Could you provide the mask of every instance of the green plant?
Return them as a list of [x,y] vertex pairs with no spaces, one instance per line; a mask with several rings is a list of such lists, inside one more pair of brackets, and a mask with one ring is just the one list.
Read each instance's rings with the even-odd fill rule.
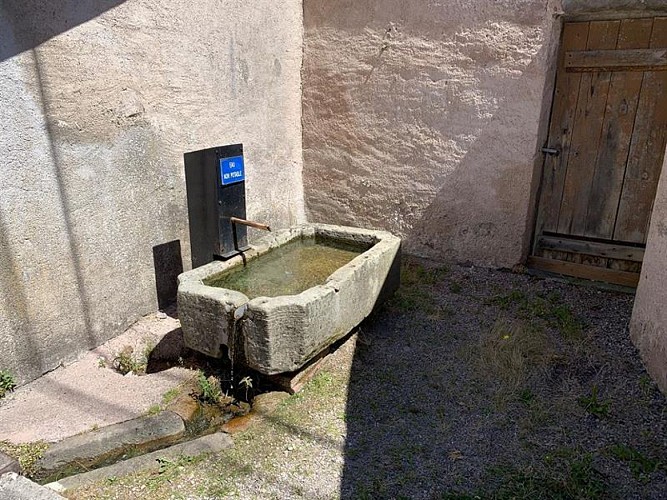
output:
[[197,371],[197,382],[200,399],[205,402],[213,404],[217,404],[220,400],[222,396],[222,392],[220,382],[216,377],[212,376],[207,377],[202,371]]
[[147,358],[144,356],[135,357],[134,349],[130,346],[126,346],[112,359],[112,367],[118,372],[123,375],[125,375],[131,372],[137,374],[145,373],[147,365]]
[[604,418],[608,417],[611,404],[611,400],[601,400],[599,397],[599,390],[597,385],[593,385],[590,396],[583,396],[578,399],[579,405],[589,413],[599,418]]
[[246,402],[248,399],[248,390],[252,388],[253,386],[253,382],[251,377],[250,376],[246,376],[240,380],[239,384],[245,388],[245,396]]
[[453,293],[459,294],[462,290],[462,286],[459,282],[455,281],[453,281],[450,283],[449,290]]
[[163,394],[162,399],[162,403],[166,405],[170,403],[178,397],[180,393],[181,392],[179,387],[174,387]]
[[631,472],[636,479],[643,482],[647,482],[650,475],[658,470],[663,465],[659,460],[652,458],[646,456],[639,451],[624,444],[616,444],[608,448],[610,454],[617,459],[628,463]]
[[17,385],[15,377],[9,372],[5,370],[0,370],[0,398],[4,397],[7,393],[13,391]]
[[146,413],[148,414],[146,415],[155,415],[161,412],[161,406],[158,404],[152,404],[148,409]]

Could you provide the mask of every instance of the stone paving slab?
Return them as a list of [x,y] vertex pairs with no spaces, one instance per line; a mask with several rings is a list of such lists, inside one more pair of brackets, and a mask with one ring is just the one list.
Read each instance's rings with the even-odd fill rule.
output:
[[51,446],[36,465],[38,471],[35,477],[46,478],[61,470],[79,471],[88,469],[121,457],[128,452],[149,452],[176,442],[185,435],[185,425],[180,416],[170,411],[164,411],[159,414],[135,419],[70,437]]
[[193,375],[192,370],[176,367],[160,372],[142,376],[124,376],[110,368],[113,359],[125,346],[130,346],[139,354],[146,345],[156,345],[163,348],[165,336],[180,338],[180,323],[175,317],[152,314],[143,318],[129,328],[126,332],[84,355],[78,360],[57,369],[24,386],[20,387],[0,400],[0,439],[16,444],[41,440],[53,442],[84,432],[125,421],[145,415],[149,408],[162,402],[162,396],[172,388],[189,381]]
[[28,479],[13,472],[0,475],[0,500],[62,500],[65,498],[50,489],[39,485],[33,482]]
[[153,471],[157,472],[160,467],[159,459],[176,460],[181,457],[192,456],[198,456],[204,454],[216,453],[233,447],[233,440],[227,433],[215,433],[144,455],[135,457],[109,466],[59,480],[45,486],[61,493],[112,477],[118,477],[139,472]]

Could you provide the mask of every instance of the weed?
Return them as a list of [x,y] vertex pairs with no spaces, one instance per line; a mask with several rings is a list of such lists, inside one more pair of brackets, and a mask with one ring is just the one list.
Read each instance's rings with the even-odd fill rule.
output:
[[598,394],[599,390],[597,385],[593,385],[590,396],[583,396],[578,399],[579,405],[589,413],[599,418],[604,418],[608,417],[611,403],[611,400],[601,400]]
[[161,412],[161,406],[158,404],[152,404],[148,409],[146,413],[148,415],[155,415]]
[[628,463],[630,470],[635,478],[639,481],[648,483],[650,474],[656,471],[661,467],[664,466],[659,460],[652,458],[646,456],[639,451],[624,444],[616,444],[608,448],[609,453],[615,458]]
[[174,387],[163,394],[162,398],[162,402],[164,405],[168,405],[170,403],[178,397],[180,393],[180,389],[178,387]]
[[655,389],[655,385],[651,378],[648,375],[644,374],[639,378],[639,386],[644,400],[649,400],[651,397]]
[[449,272],[449,268],[446,266],[434,267],[426,267],[418,263],[408,262],[401,267],[401,282],[407,285],[413,285],[417,284],[428,285],[432,285],[437,283],[443,279]]
[[530,389],[526,388],[522,390],[521,390],[519,394],[519,399],[524,405],[529,406],[533,403],[535,399],[535,395]]
[[0,370],[0,398],[4,397],[7,393],[13,391],[17,385],[15,377],[9,372],[5,370]]
[[497,305],[500,309],[504,310],[508,310],[512,304],[522,302],[526,300],[526,296],[525,293],[519,290],[512,290],[509,294],[505,294],[497,295],[486,301],[487,304],[492,305]]
[[450,292],[457,294],[461,292],[462,290],[462,286],[459,282],[455,281],[451,281],[450,284],[449,288]]
[[251,377],[250,376],[246,376],[240,380],[239,384],[245,388],[245,396],[246,402],[248,399],[248,390],[253,388],[253,382]]
[[0,450],[17,460],[26,476],[31,477],[36,471],[35,464],[44,454],[48,447],[47,443],[43,441],[39,441],[30,443],[25,443],[17,445],[4,441],[0,441]]
[[204,402],[212,404],[217,404],[220,400],[222,396],[222,392],[219,379],[213,376],[206,377],[202,371],[197,371],[197,383],[199,394],[199,398]]
[[166,482],[170,482],[175,478],[185,465],[196,463],[202,459],[199,457],[194,457],[185,455],[175,459],[162,458],[162,457],[156,459],[159,465],[158,472],[148,479],[147,483],[147,487],[151,490],[155,491]]
[[126,346],[112,359],[112,367],[118,372],[123,375],[130,373],[139,374],[145,373],[148,359],[144,349],[144,354],[140,356],[136,357],[132,346]]

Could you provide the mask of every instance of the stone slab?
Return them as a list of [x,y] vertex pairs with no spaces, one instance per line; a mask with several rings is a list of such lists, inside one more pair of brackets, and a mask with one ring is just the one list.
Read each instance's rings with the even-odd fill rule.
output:
[[26,478],[14,472],[11,472],[0,475],[0,500],[61,500],[65,498],[58,494],[51,489],[41,486]]
[[49,488],[60,493],[64,493],[85,485],[100,481],[110,477],[118,477],[142,471],[158,471],[160,467],[159,459],[175,460],[181,457],[190,457],[219,452],[233,447],[233,440],[229,435],[222,433],[215,433],[187,442],[182,443],[144,455],[135,457],[112,465],[63,479],[46,485]]
[[13,458],[0,451],[0,475],[10,472],[21,473],[21,468],[19,462]]
[[128,452],[149,452],[177,442],[185,435],[185,426],[180,416],[170,411],[165,411],[155,415],[134,419],[68,438],[52,445],[37,463],[37,478],[47,478],[59,472],[64,471],[71,473],[92,468],[121,457]]

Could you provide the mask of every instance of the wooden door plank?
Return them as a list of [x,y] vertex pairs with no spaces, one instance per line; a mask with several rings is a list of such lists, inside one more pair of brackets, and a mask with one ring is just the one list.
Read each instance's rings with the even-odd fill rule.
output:
[[[614,233],[614,239],[640,243],[645,243],[658,181],[661,171],[667,136],[667,72],[645,72],[643,80],[625,176]],[[667,47],[667,18],[655,18],[650,43],[650,47]]]
[[[582,73],[570,153],[568,158],[566,175],[558,222],[558,233],[585,235],[588,204],[594,171],[594,167],[601,136],[603,115],[608,95],[611,73],[607,72]],[[587,49],[610,49],[616,46],[621,21],[598,21],[590,23]]]
[[624,271],[615,270],[593,266],[555,260],[532,256],[528,258],[527,263],[529,267],[546,271],[598,281],[632,287],[636,287],[639,280],[640,274]]
[[667,71],[667,49],[663,48],[656,49],[612,50],[570,51],[565,54],[565,70],[571,72],[628,71]]
[[627,260],[635,262],[642,262],[644,254],[644,249],[639,247],[625,246],[618,244],[593,241],[571,239],[566,237],[552,236],[540,236],[538,243],[538,248],[552,250],[570,252],[611,259]]
[[569,74],[565,72],[563,64],[565,50],[586,49],[589,27],[589,22],[565,23],[563,30],[562,42],[554,94],[549,134],[548,146],[560,151],[559,156],[547,155],[544,162],[540,198],[536,227],[536,234],[541,234],[543,230],[556,232],[558,224],[558,217],[563,189],[567,163],[568,159],[581,78],[581,74]]
[[[638,72],[616,72],[611,74],[610,86],[604,115],[600,145],[597,154],[587,211],[585,236],[612,240],[625,171],[636,114],[639,94],[642,86],[643,74]],[[618,49],[649,47],[653,19],[628,19],[621,21],[617,45]]]

